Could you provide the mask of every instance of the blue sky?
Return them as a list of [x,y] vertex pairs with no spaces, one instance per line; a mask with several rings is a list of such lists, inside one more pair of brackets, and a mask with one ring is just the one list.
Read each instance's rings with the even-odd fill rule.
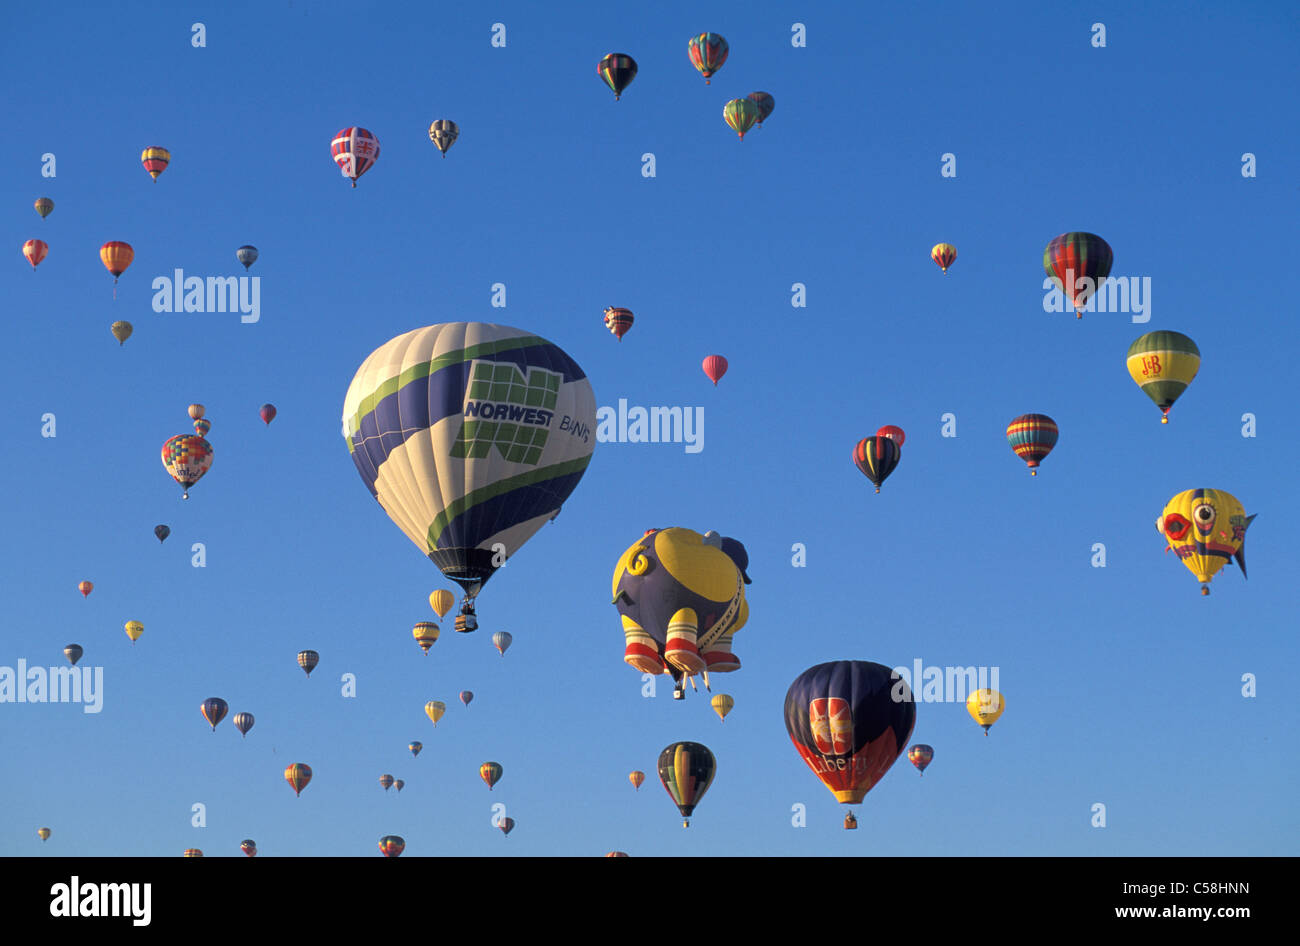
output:
[[[104,674],[104,708],[0,703],[0,854],[227,856],[252,837],[263,855],[375,856],[382,834],[405,836],[408,856],[433,855],[1099,855],[1296,854],[1297,709],[1295,702],[1296,445],[1288,379],[1297,341],[1287,245],[1297,208],[1291,95],[1300,42],[1290,5],[1008,5],[993,11],[949,3],[876,12],[821,4],[566,4],[561,12],[520,3],[375,12],[301,1],[185,9],[130,3],[69,13],[29,5],[10,14],[2,44],[10,98],[23,119],[1,183],[6,237],[8,461],[0,472],[8,611],[0,664],[58,665],[72,640]],[[559,519],[536,536],[482,594],[476,634],[444,633],[426,659],[410,637],[443,580],[366,493],[339,432],[343,396],[360,362],[387,339],[423,325],[467,319],[517,325],[554,340],[588,372],[599,405],[704,407],[704,450],[688,455],[680,444],[603,443]],[[737,706],[721,724],[703,696],[642,698],[608,594],[614,561],[647,528],[673,525],[737,536],[750,551],[750,621],[734,641],[744,668],[714,682]],[[936,749],[924,779],[902,758],[860,805],[858,832],[790,746],[781,715],[786,688],[807,666],[838,658],[998,668],[1008,710],[986,739],[960,703],[920,704],[913,739]],[[1247,538],[1248,583],[1225,567],[1206,599],[1151,526],[1172,494],[1198,486],[1230,489],[1257,518]],[[1042,247],[1067,229],[1101,233],[1115,250],[1114,274],[1151,278],[1151,317],[1043,312]],[[262,317],[152,311],[150,282],[161,275],[237,276],[236,247],[258,246]],[[1201,372],[1165,424],[1123,367],[1129,343],[1156,328],[1188,333],[1202,350]],[[659,750],[678,739],[710,745],[719,773],[687,832],[653,772]],[[195,400],[208,406],[215,465],[184,503],[157,458]],[[901,463],[878,496],[851,463],[853,444],[889,422],[908,432]],[[1061,441],[1033,479],[1005,443],[1006,422],[1027,411],[1052,415]],[[352,124],[375,132],[382,155],[353,191],[328,157],[333,132]],[[739,142],[720,117],[725,101],[761,89],[776,97],[773,116]],[[731,56],[708,86],[686,59],[686,39],[703,30],[725,35]],[[640,73],[617,104],[594,70],[612,50],[635,56]],[[258,719],[245,741],[227,720],[212,734],[197,709],[211,695]],[[114,296],[97,250],[107,239],[131,242],[136,257]],[[443,161],[426,136],[432,119],[455,119],[462,135]],[[619,344],[600,322],[605,305],[630,307],[637,323]],[[155,184],[138,163],[146,145],[169,147],[173,163]],[[296,799],[281,775],[291,761],[313,766],[314,782]],[[17,249],[33,237],[51,248],[34,274]],[[960,252],[946,277],[927,256],[941,240]],[[716,389],[699,368],[715,352],[732,366]],[[518,822],[508,839],[490,825],[495,802]],[[486,759],[506,769],[490,794],[477,774]],[[309,680],[293,657],[305,647],[322,654]],[[449,703],[436,731],[422,713],[430,698]],[[107,328],[130,319],[136,334],[119,348]],[[504,659],[489,644],[499,628],[515,635]],[[400,796],[377,785],[386,771],[407,782]],[[134,648],[121,629],[132,618],[146,627]],[[30,207],[42,195],[57,203],[44,221]],[[206,48],[191,46],[191,23],[206,24]],[[791,46],[791,24],[806,24],[807,47]],[[956,155],[956,178],[940,177],[942,154]],[[1244,152],[1256,154],[1258,177],[1241,176]],[[342,674],[356,675],[357,697],[340,696]],[[1258,697],[1242,698],[1245,673],[1258,675]],[[1094,22],[1106,24],[1106,48],[1089,44]],[[491,307],[492,284],[506,284],[506,308]],[[1106,805],[1107,827],[1089,826],[1094,803]],[[1106,568],[1090,566],[1094,542],[1106,544]],[[806,285],[807,307],[791,307],[792,284]]]

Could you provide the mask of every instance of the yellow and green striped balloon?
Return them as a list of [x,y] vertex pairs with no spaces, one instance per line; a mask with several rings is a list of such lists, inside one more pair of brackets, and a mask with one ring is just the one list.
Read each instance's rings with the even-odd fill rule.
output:
[[1158,331],[1145,334],[1133,342],[1127,353],[1127,368],[1132,378],[1162,411],[1161,423],[1167,423],[1169,409],[1195,377],[1200,366],[1200,353],[1195,343],[1188,336],[1172,331]]

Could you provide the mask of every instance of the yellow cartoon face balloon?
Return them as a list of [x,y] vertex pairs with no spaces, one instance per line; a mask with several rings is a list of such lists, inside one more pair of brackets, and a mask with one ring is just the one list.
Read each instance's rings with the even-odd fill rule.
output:
[[1158,529],[1179,557],[1201,584],[1201,594],[1208,595],[1211,578],[1230,560],[1235,558],[1245,577],[1244,540],[1246,531],[1255,516],[1247,516],[1242,505],[1233,495],[1222,490],[1206,489],[1191,489],[1178,494],[1167,503],[1157,523]]
[[983,727],[987,737],[989,729],[1001,716],[1005,708],[1005,700],[999,692],[991,689],[981,689],[973,692],[968,696],[966,704],[968,712],[976,722]]

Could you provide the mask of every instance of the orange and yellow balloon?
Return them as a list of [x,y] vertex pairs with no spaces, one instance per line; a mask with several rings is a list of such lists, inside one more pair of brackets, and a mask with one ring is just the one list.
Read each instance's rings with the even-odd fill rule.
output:
[[942,270],[945,274],[957,256],[957,250],[953,245],[946,243],[939,243],[934,246],[931,251],[931,257],[934,261]]

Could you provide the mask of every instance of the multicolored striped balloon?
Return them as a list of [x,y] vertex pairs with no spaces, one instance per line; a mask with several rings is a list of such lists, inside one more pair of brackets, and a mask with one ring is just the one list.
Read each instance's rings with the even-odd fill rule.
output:
[[34,270],[48,254],[48,246],[44,241],[37,239],[27,240],[23,245],[22,250],[23,254],[30,263]]
[[403,838],[399,836],[385,836],[379,840],[379,849],[385,857],[399,857],[406,846]]
[[141,157],[142,163],[155,182],[159,176],[167,167],[170,161],[170,153],[166,148],[152,146],[143,150]]
[[1007,428],[1007,438],[1015,454],[1025,460],[1032,475],[1036,475],[1039,464],[1051,451],[1057,442],[1059,434],[1058,426],[1048,415],[1032,413],[1019,416],[1012,420]]
[[954,245],[946,243],[939,243],[932,248],[931,257],[937,265],[939,265],[945,274],[948,268],[953,262],[957,256],[957,251]]
[[1044,251],[1043,264],[1046,273],[1076,309],[1076,316],[1081,319],[1083,310],[1091,297],[1100,287],[1110,273],[1113,262],[1113,253],[1106,241],[1094,234],[1082,232],[1070,232],[1062,234],[1051,240]]
[[294,763],[287,767],[284,774],[286,780],[294,790],[296,795],[300,795],[301,791],[311,781],[313,774],[311,767],[302,763]]
[[440,633],[439,626],[432,622],[418,622],[413,629],[413,635],[417,643],[426,655],[437,640]]
[[480,768],[480,775],[482,779],[488,786],[490,790],[501,778],[503,774],[503,768],[499,763],[493,762],[484,762]]
[[746,99],[732,99],[724,105],[723,118],[729,126],[738,133],[739,138],[743,140],[744,135],[757,123],[759,113],[757,105],[753,101]]
[[210,723],[213,733],[220,721],[224,719],[228,712],[228,703],[222,698],[207,698],[201,705],[201,715]]
[[918,770],[921,774],[933,759],[934,752],[931,746],[924,744],[914,744],[908,751],[908,759]]
[[661,781],[683,818],[683,827],[689,827],[689,819],[711,785],[716,773],[716,760],[712,752],[704,745],[693,742],[677,742],[666,747],[661,753],[658,760],[658,773]]
[[763,123],[770,115],[774,109],[774,97],[766,92],[759,91],[748,94],[747,98],[755,103],[759,110],[759,115],[757,123],[760,128]]
[[1167,423],[1170,408],[1198,373],[1200,362],[1199,350],[1193,340],[1179,332],[1169,331],[1149,332],[1136,339],[1128,349],[1126,365],[1131,376],[1144,392],[1162,411],[1161,423]]
[[319,663],[319,654],[313,650],[305,650],[297,653],[297,662],[309,678],[312,671]]
[[610,53],[601,59],[597,66],[597,74],[614,93],[618,102],[622,92],[636,76],[638,67],[634,59],[626,54],[618,53]]
[[890,437],[874,436],[859,441],[854,450],[853,457],[856,467],[876,486],[875,493],[879,493],[883,482],[897,466],[901,458],[901,449],[898,443]]
[[634,319],[633,313],[628,308],[608,307],[604,311],[604,323],[611,333],[615,334],[619,341],[633,325]]
[[390,774],[385,773],[379,777],[379,782],[386,791],[390,789],[394,783],[394,777]]
[[710,77],[719,70],[726,60],[729,53],[729,45],[721,35],[709,32],[699,34],[688,40],[688,55],[691,62],[706,80],[706,85],[710,84]]

